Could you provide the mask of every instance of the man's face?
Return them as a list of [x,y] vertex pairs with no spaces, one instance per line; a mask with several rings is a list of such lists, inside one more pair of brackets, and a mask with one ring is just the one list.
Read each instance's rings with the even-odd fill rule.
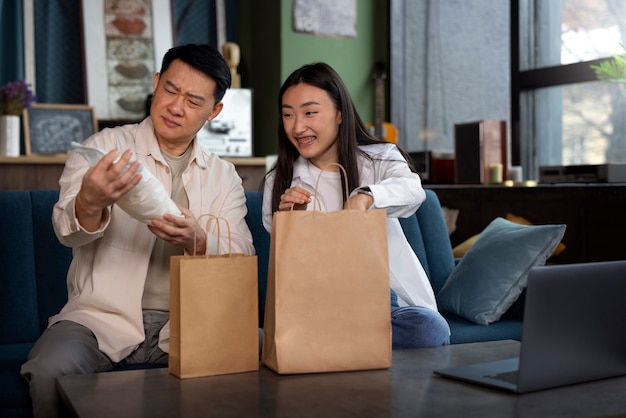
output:
[[165,72],[154,76],[153,87],[153,99],[150,110],[156,136],[161,148],[173,155],[181,155],[187,148],[204,123],[216,117],[221,111],[223,103],[215,103],[214,93],[216,85],[214,80],[198,70],[179,60],[174,60]]

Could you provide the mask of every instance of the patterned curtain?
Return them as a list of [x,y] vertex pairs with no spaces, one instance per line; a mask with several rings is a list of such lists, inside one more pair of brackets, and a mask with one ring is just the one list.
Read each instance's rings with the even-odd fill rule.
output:
[[22,1],[10,0],[0,0],[0,87],[14,80],[25,78],[24,64],[23,41],[23,14]]
[[[40,103],[85,103],[85,97],[83,73],[83,55],[80,6],[82,0],[33,0],[35,32],[35,59],[36,93]],[[0,0],[0,86],[25,76],[23,38],[23,0]],[[215,0],[171,0],[173,7],[175,45],[187,43],[208,43],[216,45],[217,40]],[[237,42],[236,11],[236,0],[224,0],[226,14],[227,40]]]
[[84,102],[83,74],[80,14],[80,0],[34,0],[36,88],[39,103],[66,103],[79,104]]

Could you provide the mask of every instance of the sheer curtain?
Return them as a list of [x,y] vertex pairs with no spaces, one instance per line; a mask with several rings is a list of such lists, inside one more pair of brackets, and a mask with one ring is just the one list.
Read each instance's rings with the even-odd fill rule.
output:
[[391,121],[399,130],[399,144],[408,151],[434,150],[439,151],[452,151],[454,147],[454,124],[490,119],[505,120],[510,125],[510,7],[508,1],[479,0],[429,0],[415,1],[391,0],[391,12],[390,35],[391,40],[390,101]]

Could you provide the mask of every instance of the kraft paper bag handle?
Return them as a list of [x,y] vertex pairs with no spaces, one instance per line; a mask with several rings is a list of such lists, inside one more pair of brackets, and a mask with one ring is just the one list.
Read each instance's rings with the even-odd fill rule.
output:
[[232,246],[231,231],[229,223],[225,218],[213,215],[209,215],[209,219],[206,224],[207,238],[207,253],[208,251],[208,232],[211,221],[215,220],[217,224],[218,235],[217,238],[217,250],[216,254],[219,255],[221,234],[220,233],[220,221],[222,221],[226,224],[228,237],[228,253],[223,255],[232,255]]
[[[200,219],[206,216],[210,217],[205,224],[206,243],[206,247],[205,254],[208,259],[209,253],[209,241],[208,243],[209,228],[211,221],[215,220],[217,224],[217,250],[216,254],[219,255],[221,234],[220,233],[220,220],[224,221],[227,227],[229,248],[228,246],[228,254],[221,254],[224,255],[228,255],[232,254],[232,246],[231,231],[229,223],[225,218],[216,216],[212,214],[203,214],[198,218],[198,222],[200,225]],[[196,244],[196,233],[194,228],[194,245],[193,247],[194,251],[193,253],[195,256],[197,247]]]
[[[341,164],[337,163],[329,163],[325,168],[321,170],[317,177],[315,187],[314,211],[316,210],[316,206],[319,205],[319,201],[317,198],[317,192],[319,184],[320,179],[322,175],[327,167],[332,166],[338,166],[343,173],[345,188],[346,197],[346,201],[348,204],[348,210],[350,210],[349,194],[348,187],[347,174],[345,168]],[[321,207],[318,208],[321,210]],[[292,207],[293,210],[293,204]]]

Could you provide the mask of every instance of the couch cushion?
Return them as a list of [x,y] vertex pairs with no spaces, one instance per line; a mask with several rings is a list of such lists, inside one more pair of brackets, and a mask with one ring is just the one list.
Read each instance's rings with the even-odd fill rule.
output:
[[522,322],[514,319],[504,318],[487,326],[478,325],[463,318],[450,314],[444,314],[444,317],[448,323],[451,329],[450,344],[461,344],[486,341],[506,340],[510,339],[517,340],[521,340],[522,332]]
[[267,282],[270,242],[270,235],[265,229],[262,223],[262,192],[250,191],[246,193],[248,213],[245,218],[253,237],[253,243],[257,254],[258,266],[259,318],[259,327],[263,327]]
[[534,265],[543,265],[562,238],[565,231],[565,225],[539,225],[535,226],[521,225],[496,217],[480,235],[474,244],[461,260],[437,295],[438,305],[441,311],[457,315],[475,323],[485,325],[498,321],[502,315],[516,300],[526,285],[527,273]]
[[435,192],[431,190],[425,190],[426,194],[426,201],[421,205],[416,214],[424,240],[425,245],[431,283],[436,294],[448,279],[455,266],[455,262],[447,228],[440,202]]
[[34,341],[40,334],[37,294],[35,278],[35,269],[33,231],[30,194],[22,191],[3,191],[0,196],[0,266],[2,266],[1,283],[3,290],[0,294],[0,327],[0,344],[17,343]]
[[0,389],[0,404],[2,408],[9,407],[30,407],[31,402],[28,392],[28,385],[26,381],[20,374],[21,366],[25,361],[29,352],[34,343],[21,343],[19,344],[4,344],[0,345]]
[[39,323],[41,333],[47,326],[49,317],[59,312],[67,300],[66,276],[72,257],[72,249],[59,243],[52,226],[52,209],[59,196],[58,190],[42,190],[40,191],[31,191],[33,226],[36,238],[34,241],[35,263],[39,312]]
[[[453,248],[453,253],[455,258],[462,258],[469,249],[478,238],[480,234],[480,232],[467,239]],[[505,218],[510,221],[518,224],[529,225],[534,225],[528,220],[520,216],[515,215],[511,213],[507,213]],[[560,242],[555,249],[551,255],[552,258],[558,255],[566,249],[566,245],[562,242]]]
[[426,189],[426,199],[417,211],[415,215],[408,218],[400,218],[400,222],[407,239],[420,261],[429,278],[435,293],[439,291],[449,276],[455,265],[448,233],[439,199],[434,191]]

